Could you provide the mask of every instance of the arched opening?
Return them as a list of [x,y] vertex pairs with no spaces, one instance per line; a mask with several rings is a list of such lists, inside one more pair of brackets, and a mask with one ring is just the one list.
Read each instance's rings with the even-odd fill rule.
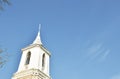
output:
[[42,57],[42,69],[44,69],[45,65],[45,52]]
[[26,58],[25,66],[26,65],[28,65],[30,61],[31,53],[32,52],[28,52]]

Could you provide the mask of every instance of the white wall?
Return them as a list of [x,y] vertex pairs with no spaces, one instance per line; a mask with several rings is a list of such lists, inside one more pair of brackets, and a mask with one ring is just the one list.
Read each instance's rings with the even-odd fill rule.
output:
[[[38,69],[42,71],[42,57],[45,52],[45,67],[43,71],[45,73],[48,75],[49,75],[49,55],[42,49],[41,48],[39,45],[31,48],[27,48],[26,50],[23,50],[21,59],[18,70],[17,72],[18,72],[28,69],[35,68],[33,69]],[[28,65],[25,65],[26,58],[27,54],[30,50],[31,53],[30,62]]]

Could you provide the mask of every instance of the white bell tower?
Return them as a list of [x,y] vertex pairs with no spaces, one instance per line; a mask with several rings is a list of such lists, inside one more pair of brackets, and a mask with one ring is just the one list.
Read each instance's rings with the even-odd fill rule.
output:
[[31,45],[28,46],[22,49],[22,55],[18,70],[13,76],[12,79],[51,79],[49,71],[49,65],[50,61],[49,63],[50,58],[50,54],[49,52],[42,44],[40,36],[40,25],[39,28],[38,34],[36,38]]

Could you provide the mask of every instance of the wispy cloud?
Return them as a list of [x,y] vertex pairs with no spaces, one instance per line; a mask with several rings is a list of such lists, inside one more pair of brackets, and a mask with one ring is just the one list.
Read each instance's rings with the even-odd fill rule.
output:
[[120,79],[120,74],[118,75],[116,75],[109,79]]
[[100,61],[104,61],[109,54],[110,52],[111,51],[107,49],[103,54],[99,60]]
[[104,48],[106,47],[102,44],[104,43],[93,43],[91,44],[84,49],[85,54],[86,53],[85,57],[88,61],[97,60],[101,62],[105,60],[109,54],[110,52],[111,51],[107,48]]

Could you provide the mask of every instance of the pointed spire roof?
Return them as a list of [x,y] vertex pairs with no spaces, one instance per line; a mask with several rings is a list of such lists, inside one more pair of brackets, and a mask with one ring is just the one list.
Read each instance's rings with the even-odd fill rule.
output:
[[33,44],[42,44],[40,36],[41,26],[41,24],[39,24],[39,30],[35,40],[34,39]]

